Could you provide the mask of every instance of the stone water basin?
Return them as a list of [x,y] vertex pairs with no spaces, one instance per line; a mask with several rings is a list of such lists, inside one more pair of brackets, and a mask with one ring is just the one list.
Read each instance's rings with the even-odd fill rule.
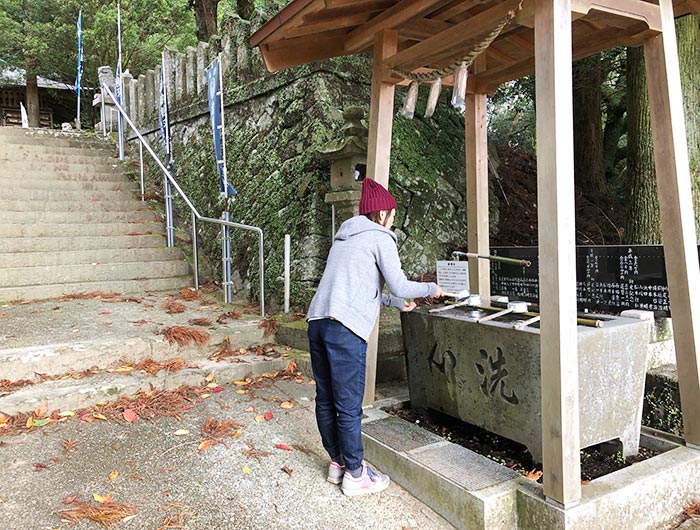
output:
[[[437,410],[525,445],[538,463],[542,459],[541,422],[540,333],[536,325],[513,330],[513,323],[528,318],[522,315],[507,315],[499,319],[477,324],[474,308],[464,307],[433,314],[422,308],[401,315],[408,376],[411,406]],[[608,441],[620,440],[624,457],[636,454],[639,448],[646,354],[649,335],[648,324],[639,320],[606,315],[603,328],[578,326],[580,438],[582,448]]]

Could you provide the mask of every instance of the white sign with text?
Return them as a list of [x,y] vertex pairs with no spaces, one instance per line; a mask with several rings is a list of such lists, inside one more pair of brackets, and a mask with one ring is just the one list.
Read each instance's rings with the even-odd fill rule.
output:
[[468,261],[436,261],[437,281],[440,286],[444,291],[456,293],[469,289]]

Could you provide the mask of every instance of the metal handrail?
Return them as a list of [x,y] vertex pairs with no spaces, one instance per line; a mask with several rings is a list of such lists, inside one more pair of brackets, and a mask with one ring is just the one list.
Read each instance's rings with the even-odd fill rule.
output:
[[261,228],[244,224],[212,218],[202,216],[172,176],[168,170],[139,131],[106,85],[102,85],[102,88],[112,100],[114,104],[138,138],[141,143],[161,169],[164,175],[176,190],[190,209],[192,214],[193,246],[193,251],[195,274],[195,288],[199,290],[197,248],[196,221],[198,220],[215,224],[256,232],[259,236],[260,287],[260,306],[261,316],[265,317],[264,294],[264,261],[263,232]]

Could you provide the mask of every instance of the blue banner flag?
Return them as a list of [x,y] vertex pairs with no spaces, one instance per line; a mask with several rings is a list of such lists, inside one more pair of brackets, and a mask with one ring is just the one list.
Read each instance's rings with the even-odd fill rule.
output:
[[80,97],[81,82],[83,73],[83,58],[82,35],[82,10],[81,8],[77,22],[77,38],[78,48],[77,71],[75,81],[74,88]]
[[83,58],[82,35],[82,8],[79,12],[77,23],[77,40],[78,48],[77,69],[74,88],[77,94],[76,126],[79,128],[80,122],[80,99],[81,85],[83,70]]
[[223,115],[221,87],[221,64],[218,59],[208,67],[206,71],[206,77],[208,89],[208,100],[214,144],[215,154],[219,179],[219,191],[227,196],[232,196],[237,194],[236,190],[228,183],[224,151],[223,126]]
[[164,152],[170,164],[172,160],[170,131],[169,126],[169,116],[167,96],[166,85],[166,65],[164,60],[161,69],[161,86],[160,93],[159,116],[159,120],[161,132]]

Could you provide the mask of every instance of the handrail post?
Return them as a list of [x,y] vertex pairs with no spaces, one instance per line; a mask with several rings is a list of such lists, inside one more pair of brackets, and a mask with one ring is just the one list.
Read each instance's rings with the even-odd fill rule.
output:
[[139,138],[139,148],[140,170],[140,176],[141,196],[141,200],[144,201],[145,199],[145,191],[144,174],[143,151],[143,143]]
[[290,253],[291,249],[290,234],[285,234],[284,239],[284,312],[288,313],[290,309]]
[[264,299],[265,295],[264,286],[264,249],[263,234],[262,230],[258,228],[259,238],[259,257],[260,279],[260,298],[261,316],[264,317],[265,315],[265,303]]
[[191,213],[192,233],[193,255],[194,281],[195,283],[195,290],[199,291],[199,282],[198,259],[197,236],[197,220],[194,212]]
[[230,303],[228,296],[226,269],[226,243],[225,245],[226,237],[226,226],[222,224],[221,229],[221,236],[222,244],[221,242],[222,258],[222,277],[223,275],[222,284],[224,295],[224,303]]

